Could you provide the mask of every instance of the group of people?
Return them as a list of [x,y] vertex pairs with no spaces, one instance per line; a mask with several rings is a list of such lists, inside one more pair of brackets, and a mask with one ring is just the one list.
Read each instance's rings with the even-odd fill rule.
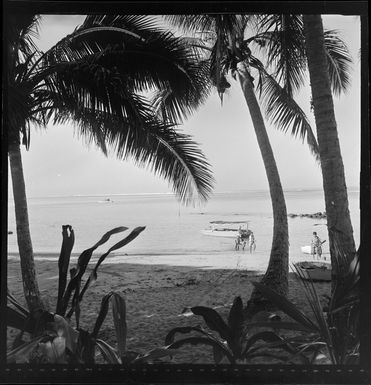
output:
[[255,238],[253,232],[244,230],[243,231],[240,227],[238,233],[235,243],[235,250],[239,250],[240,246],[242,246],[242,250],[244,250],[247,243],[248,242],[250,253],[254,253],[252,252],[255,251],[256,246],[255,242]]
[[[250,253],[254,252],[256,248],[255,238],[253,232],[249,231],[243,230],[239,228],[237,237],[235,241],[235,250],[239,250],[240,246],[242,246],[242,250],[244,250],[247,243],[248,242]],[[318,259],[321,259],[322,253],[322,244],[327,241],[322,241],[319,237],[316,232],[313,232],[313,236],[311,242],[311,254],[314,259],[316,255]]]

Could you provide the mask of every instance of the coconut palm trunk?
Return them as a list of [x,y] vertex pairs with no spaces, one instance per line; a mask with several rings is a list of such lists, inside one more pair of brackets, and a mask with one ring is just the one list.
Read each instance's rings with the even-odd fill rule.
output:
[[22,277],[23,287],[26,301],[30,311],[36,310],[43,307],[36,277],[33,251],[30,232],[26,194],[20,147],[19,143],[9,144],[8,154],[10,162],[10,166],[12,181],[15,210],[16,224],[17,239],[19,251]]
[[[287,211],[282,187],[277,167],[262,115],[254,90],[248,69],[245,63],[239,63],[238,74],[240,83],[252,120],[258,143],[262,156],[268,180],[272,204],[274,221],[272,245],[269,263],[267,270],[261,282],[270,287],[282,295],[287,296],[288,290],[288,262],[289,254],[288,231]],[[259,303],[262,299],[258,292],[254,290],[249,302],[253,305]]]
[[[331,258],[334,266],[338,262],[335,258],[335,238],[342,253],[351,260],[355,252],[355,246],[349,209],[343,162],[340,149],[332,95],[331,91],[327,60],[324,43],[324,33],[321,15],[304,15],[305,40],[315,119],[321,163],[327,220]],[[339,266],[341,273],[346,266]]]

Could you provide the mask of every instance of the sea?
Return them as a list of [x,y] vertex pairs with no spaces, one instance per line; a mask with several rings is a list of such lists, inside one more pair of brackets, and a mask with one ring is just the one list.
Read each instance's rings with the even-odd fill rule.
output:
[[[62,225],[72,225],[75,234],[74,257],[95,244],[107,231],[120,226],[128,227],[127,231],[115,235],[95,252],[95,258],[107,251],[109,247],[124,238],[137,226],[145,226],[145,230],[134,240],[122,248],[112,253],[105,263],[125,262],[129,263],[179,265],[209,268],[246,268],[252,264],[258,265],[263,271],[267,264],[271,247],[273,227],[272,209],[269,191],[241,191],[215,193],[206,204],[184,207],[173,194],[124,194],[86,195],[34,198],[28,198],[29,217],[34,253],[38,259],[57,259],[62,245]],[[326,219],[315,219],[303,217],[288,218],[289,225],[290,261],[306,257],[301,251],[301,247],[309,244],[314,230],[323,241],[328,239]],[[246,222],[255,235],[256,248],[252,256],[247,249],[235,251],[234,239],[205,236],[200,231],[209,227],[211,221],[237,221]],[[298,190],[284,191],[288,213],[299,214],[310,214],[325,211],[323,190]],[[359,189],[348,189],[348,198],[356,245],[359,245],[360,227]],[[14,203],[10,200],[8,206],[8,233],[8,256],[15,258],[17,253],[16,229],[14,211]],[[328,242],[324,242],[324,255],[328,254]]]

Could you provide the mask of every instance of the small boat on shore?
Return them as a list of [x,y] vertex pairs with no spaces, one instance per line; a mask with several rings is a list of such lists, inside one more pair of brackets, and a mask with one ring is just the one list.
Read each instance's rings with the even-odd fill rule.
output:
[[305,254],[311,254],[311,246],[302,246],[301,248],[301,252]]
[[248,222],[244,221],[211,221],[208,229],[201,230],[201,233],[206,236],[220,237],[227,238],[236,238],[240,233],[240,231],[248,237],[251,233],[251,230],[248,229]]
[[331,263],[322,261],[304,261],[295,263],[294,264],[297,270],[296,272],[300,278],[308,280],[317,281],[331,281],[331,276],[332,270]]

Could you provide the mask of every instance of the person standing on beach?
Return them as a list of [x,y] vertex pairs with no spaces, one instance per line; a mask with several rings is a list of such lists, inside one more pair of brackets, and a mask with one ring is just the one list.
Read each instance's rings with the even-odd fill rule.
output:
[[323,243],[319,237],[316,232],[313,232],[313,237],[311,243],[311,253],[313,258],[314,258],[316,254],[319,260],[320,259],[322,254],[322,243]]
[[250,253],[251,253],[256,250],[255,238],[253,232],[251,232],[249,238],[249,245]]

